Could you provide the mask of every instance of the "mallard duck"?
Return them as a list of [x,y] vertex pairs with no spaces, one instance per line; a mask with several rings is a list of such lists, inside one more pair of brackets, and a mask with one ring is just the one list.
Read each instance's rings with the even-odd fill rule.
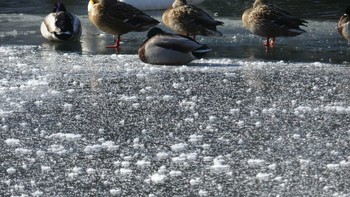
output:
[[340,19],[337,26],[338,31],[341,36],[350,41],[350,5],[346,10],[344,14]]
[[128,4],[121,2],[117,0],[90,0],[88,6],[88,12],[89,18],[93,25],[105,32],[117,36],[116,44],[111,46],[106,46],[109,48],[119,48],[120,44],[120,36],[129,32],[134,31],[138,32],[145,31],[157,25],[160,22],[151,17],[140,10]]
[[[286,11],[283,10],[274,5],[268,4],[267,0],[255,0],[253,7],[245,11],[242,16],[243,25],[250,31],[255,34],[266,38],[265,46],[274,47],[275,43],[275,37],[283,36],[287,37],[296,36],[306,32],[298,26],[306,26],[307,21],[296,18]],[[270,38],[273,40],[270,43]]]
[[[173,0],[119,0],[122,2],[127,3],[141,10],[161,10],[169,8],[173,2]],[[205,0],[188,0],[189,3],[194,5],[202,3]]]
[[210,36],[211,35],[222,36],[222,33],[217,30],[216,26],[225,24],[223,22],[215,20],[205,12],[201,9],[192,5],[188,5],[186,0],[175,0],[170,8],[169,8],[163,13],[162,18],[163,22],[167,27],[176,32],[183,35],[192,36],[194,39],[196,35]]
[[205,45],[201,44],[189,37],[177,34],[173,34],[165,32],[159,28],[155,27],[148,32],[146,41],[143,44],[138,51],[139,58],[145,63],[163,65],[182,65],[187,64],[192,61],[196,59],[200,58],[210,50],[212,50]]
[[57,3],[56,3],[54,7],[53,12],[46,16],[44,20],[41,24],[41,33],[46,39],[54,41],[78,40],[79,40],[82,32],[81,23],[79,19],[74,15],[68,12],[67,11],[63,3],[59,2]]

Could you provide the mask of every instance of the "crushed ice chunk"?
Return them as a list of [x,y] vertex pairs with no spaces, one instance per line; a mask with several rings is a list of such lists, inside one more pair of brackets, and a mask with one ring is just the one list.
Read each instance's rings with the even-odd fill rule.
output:
[[10,139],[6,139],[5,142],[8,146],[16,147],[20,146],[20,141],[21,140],[12,138]]
[[186,143],[177,143],[179,144],[175,144],[171,146],[171,150],[175,152],[180,152],[186,150],[188,146]]
[[163,174],[156,173],[151,176],[151,181],[156,184],[160,184],[164,183],[167,178],[167,176]]

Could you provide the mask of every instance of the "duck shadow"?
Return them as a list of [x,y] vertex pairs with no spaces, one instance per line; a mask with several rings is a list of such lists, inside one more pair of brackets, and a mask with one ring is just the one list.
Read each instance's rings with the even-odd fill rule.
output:
[[42,47],[45,49],[53,51],[66,52],[73,52],[81,54],[82,52],[82,46],[80,41],[68,42],[70,41],[62,42],[47,41],[43,43],[42,42]]
[[211,63],[203,62],[205,63],[201,62],[192,62],[186,65],[189,67],[217,67],[221,68],[228,67],[237,67],[242,66],[236,63]]

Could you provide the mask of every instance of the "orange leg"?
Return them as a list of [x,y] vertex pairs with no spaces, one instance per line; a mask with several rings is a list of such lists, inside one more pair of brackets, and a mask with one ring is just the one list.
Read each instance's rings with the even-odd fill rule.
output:
[[120,46],[120,35],[118,35],[117,38],[115,45],[111,45],[105,47],[107,48],[119,48]]
[[270,38],[271,37],[266,37],[266,39],[265,46],[268,47],[270,46],[270,42],[269,44],[270,40],[269,42]]
[[272,49],[275,45],[275,37],[272,37],[272,39],[270,43],[270,47],[272,47]]
[[[266,46],[267,47],[271,47],[272,49],[275,45],[275,37],[271,37],[266,37],[265,47]],[[271,38],[271,42],[270,39],[270,38]]]

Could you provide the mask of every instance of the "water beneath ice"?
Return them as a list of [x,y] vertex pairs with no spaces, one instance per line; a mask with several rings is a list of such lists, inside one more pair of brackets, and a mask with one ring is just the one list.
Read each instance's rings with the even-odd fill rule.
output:
[[[141,63],[136,53],[145,36],[142,32],[124,35],[120,55],[114,49],[106,49],[105,45],[113,43],[113,37],[102,33],[90,24],[86,15],[86,5],[77,0],[69,4],[82,20],[84,30],[81,42],[70,44],[49,43],[39,33],[40,23],[44,16],[43,9],[49,10],[51,4],[26,1],[19,4],[12,1],[0,2],[0,129],[0,196],[236,196],[240,195],[269,196],[350,196],[350,94],[349,45],[336,32],[337,15],[341,14],[346,6],[341,3],[319,2],[309,9],[321,10],[310,15],[293,6],[287,7],[288,1],[280,4],[309,21],[306,34],[292,38],[279,38],[274,49],[266,51],[262,39],[244,30],[238,14],[248,3],[222,1],[215,7],[213,1],[208,0],[201,6],[218,14],[225,26],[221,27],[224,37],[199,37],[199,41],[205,43],[213,49],[207,56],[186,66],[154,66]],[[148,12],[160,20],[161,12]],[[231,16],[229,8],[235,11]]]

